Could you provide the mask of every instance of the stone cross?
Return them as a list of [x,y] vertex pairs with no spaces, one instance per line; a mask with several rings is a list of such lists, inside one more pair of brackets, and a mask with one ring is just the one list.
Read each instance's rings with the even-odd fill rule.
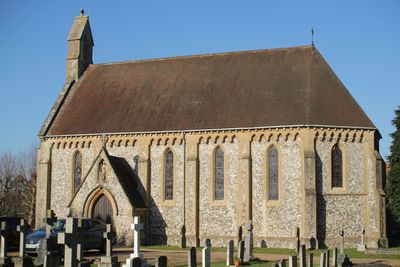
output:
[[344,233],[343,226],[341,226],[340,229],[340,254],[344,254]]
[[241,264],[244,260],[244,253],[245,245],[245,241],[241,240],[239,243],[238,250],[238,259],[239,257]]
[[182,225],[181,229],[180,230],[180,248],[186,248],[186,229],[185,225]]
[[300,247],[300,229],[298,226],[296,229],[296,251],[298,254]]
[[202,251],[202,267],[211,267],[211,263],[210,259],[211,261],[210,252],[211,248],[209,247],[204,247]]
[[299,253],[300,267],[306,267],[306,247],[305,245],[301,245],[299,249]]
[[188,267],[196,267],[197,264],[196,259],[196,249],[195,247],[191,247],[189,251],[188,252]]
[[308,267],[313,267],[313,253],[310,253],[308,259]]
[[131,229],[134,230],[134,252],[132,256],[131,254],[131,258],[133,258],[138,257],[143,258],[143,254],[140,251],[140,232],[143,228],[143,224],[140,223],[140,218],[139,216],[135,216],[134,219],[134,224],[131,225]]
[[332,259],[332,266],[335,267],[338,265],[337,260],[338,249],[335,247],[334,249],[333,247],[333,251],[332,254],[333,252]]
[[234,263],[233,264],[234,248],[234,242],[235,241],[231,240],[228,242],[227,251],[227,256],[226,265],[229,266],[233,265]]
[[238,238],[237,243],[238,241],[238,246],[239,248],[239,243],[242,239],[243,230],[241,225],[240,227],[239,225],[238,232]]
[[289,256],[289,267],[297,267],[297,256]]
[[112,226],[111,224],[107,224],[106,226],[106,230],[103,234],[103,238],[106,239],[106,257],[111,257],[112,255],[112,242],[114,235],[113,231],[112,230]]
[[155,263],[155,267],[167,267],[167,257],[165,256],[158,256],[160,257],[156,257]]
[[362,227],[361,236],[361,241],[359,245],[357,247],[357,251],[364,251],[366,250],[365,239],[365,229],[366,228]]
[[58,233],[58,244],[64,244],[65,246],[64,253],[64,266],[67,267],[73,267],[78,266],[77,244],[80,242],[80,238],[77,234],[78,230],[78,219],[69,217],[66,220],[65,232],[63,233]]
[[254,259],[253,252],[253,235],[252,230],[253,232],[253,227],[252,220],[249,220],[247,229],[246,242],[244,260],[244,262],[249,262],[249,261]]
[[57,218],[53,210],[47,210],[46,213],[46,219],[45,217],[44,221],[46,224],[46,239],[50,237],[51,235],[51,230],[54,224],[57,220]]
[[330,257],[330,253],[328,249],[325,254],[325,266],[328,267],[330,266],[330,261],[329,263]]
[[281,259],[278,265],[280,266],[278,267],[286,267],[286,260],[285,259]]
[[25,235],[27,231],[27,226],[24,219],[22,219],[21,218],[20,223],[17,227],[17,232],[18,230],[20,238],[19,251],[19,257],[23,258],[25,255]]

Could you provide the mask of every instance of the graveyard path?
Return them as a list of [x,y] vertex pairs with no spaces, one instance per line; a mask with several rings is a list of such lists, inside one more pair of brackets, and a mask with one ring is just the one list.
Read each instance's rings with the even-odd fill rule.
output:
[[[167,256],[168,260],[168,266],[187,266],[187,251],[177,250],[165,250],[149,249],[145,249],[141,251],[150,264],[154,264],[155,258],[159,256]],[[357,264],[383,264],[393,266],[400,266],[400,259],[354,259],[354,257],[351,261]],[[133,252],[131,248],[120,247],[122,248],[113,248],[114,255],[117,255],[119,262],[124,262],[129,256],[129,254]],[[272,261],[278,261],[283,258],[288,259],[288,255],[270,254],[255,254],[255,257],[259,258],[263,260]],[[211,262],[226,261],[226,252],[211,252]],[[197,264],[201,263],[201,251],[202,250],[198,249],[197,254]],[[319,257],[314,257],[314,264],[319,266]],[[98,258],[98,255],[91,255],[94,257]],[[84,255],[87,256],[92,257],[89,255]]]

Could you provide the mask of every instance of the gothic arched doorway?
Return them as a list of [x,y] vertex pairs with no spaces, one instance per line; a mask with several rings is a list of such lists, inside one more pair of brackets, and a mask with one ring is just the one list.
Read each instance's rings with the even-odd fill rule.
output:
[[113,210],[111,204],[108,199],[104,194],[101,194],[99,198],[96,201],[93,206],[92,214],[92,218],[98,219],[106,223],[112,223],[113,221]]

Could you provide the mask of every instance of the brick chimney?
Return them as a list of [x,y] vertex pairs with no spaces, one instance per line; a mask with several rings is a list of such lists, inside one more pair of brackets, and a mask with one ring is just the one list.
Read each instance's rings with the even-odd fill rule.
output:
[[66,65],[66,80],[69,82],[73,80],[78,80],[83,73],[89,65],[93,63],[92,58],[92,53],[94,44],[89,22],[89,18],[84,13],[82,8],[80,16],[75,17],[73,24],[68,37],[68,51]]

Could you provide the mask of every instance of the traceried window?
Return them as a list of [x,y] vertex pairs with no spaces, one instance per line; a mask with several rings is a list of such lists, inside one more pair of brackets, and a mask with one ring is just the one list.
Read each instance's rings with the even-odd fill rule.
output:
[[332,166],[332,187],[343,187],[343,166],[342,160],[343,162],[342,152],[337,144],[333,146],[331,154]]
[[165,191],[165,197],[164,195],[165,200],[172,200],[173,198],[173,169],[174,165],[173,160],[173,155],[172,151],[168,150],[165,155],[164,175]]
[[74,154],[73,163],[73,172],[74,170],[73,177],[73,187],[74,191],[73,192],[75,193],[80,185],[81,181],[82,173],[82,157],[80,152],[78,151]]
[[138,171],[139,157],[137,154],[133,159],[134,165],[134,166],[133,170],[136,175],[138,175]]
[[268,200],[278,200],[279,198],[279,161],[278,150],[272,145],[268,150],[267,154],[268,162]]
[[215,200],[223,200],[224,198],[224,154],[223,150],[219,147],[215,150],[214,157],[214,166],[215,170],[214,171],[215,181],[214,188],[215,188],[214,197]]

